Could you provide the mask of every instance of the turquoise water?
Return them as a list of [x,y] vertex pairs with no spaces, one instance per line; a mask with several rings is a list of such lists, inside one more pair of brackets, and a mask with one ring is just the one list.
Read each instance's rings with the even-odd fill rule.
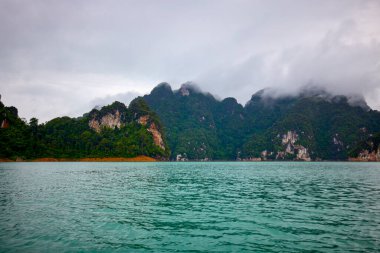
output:
[[71,252],[75,251],[88,252],[211,252],[380,252],[380,163],[253,163],[222,162],[218,163],[0,163],[0,252]]

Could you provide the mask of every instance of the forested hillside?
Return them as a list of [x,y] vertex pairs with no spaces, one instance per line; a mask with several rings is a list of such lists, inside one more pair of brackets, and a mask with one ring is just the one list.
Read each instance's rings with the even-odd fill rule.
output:
[[128,108],[122,103],[116,102],[99,110],[95,109],[79,118],[62,117],[53,119],[45,124],[38,124],[38,119],[32,118],[28,123],[18,118],[17,109],[13,107],[6,107],[0,103],[0,120],[1,124],[0,133],[0,157],[14,159],[29,159],[45,157],[64,158],[105,157],[134,157],[140,155],[144,155],[160,159],[167,159],[169,152],[158,118],[140,97],[131,102]]
[[350,157],[357,160],[380,160],[378,133],[380,133],[380,113],[370,109],[363,99],[357,97],[335,96],[323,90],[307,87],[297,95],[273,97],[270,90],[262,90],[253,95],[244,107],[233,98],[216,99],[209,93],[202,92],[195,86],[189,83],[182,85],[180,89],[173,91],[169,84],[163,83],[153,89],[150,94],[134,99],[127,108],[121,101],[89,112],[78,118],[63,117],[54,119],[44,124],[38,124],[38,120],[33,118],[28,122],[21,120],[15,107],[7,107],[0,103],[0,158],[29,159],[44,157],[67,158],[98,157],[132,157],[144,155],[164,160],[289,160],[346,160]]
[[267,90],[262,90],[253,95],[244,107],[233,98],[227,98],[220,101],[214,98],[211,94],[202,92],[196,87],[190,84],[185,84],[178,90],[173,91],[168,83],[162,83],[152,90],[149,95],[144,96],[145,100],[161,119],[166,130],[173,160],[178,154],[180,158],[215,160],[266,160],[270,159],[291,160],[346,160],[358,143],[366,139],[373,134],[380,131],[380,113],[370,109],[362,99],[356,97],[353,104],[349,97],[332,95],[323,90],[308,87],[295,96],[286,96],[273,98]]

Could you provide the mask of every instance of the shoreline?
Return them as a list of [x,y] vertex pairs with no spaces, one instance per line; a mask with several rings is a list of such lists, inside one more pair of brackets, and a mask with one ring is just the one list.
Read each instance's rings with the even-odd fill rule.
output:
[[0,162],[157,162],[158,160],[154,158],[141,155],[143,156],[131,157],[133,158],[117,157],[106,157],[100,158],[102,157],[92,158],[80,158],[76,159],[70,158],[53,158],[49,157],[26,160],[21,160],[19,159],[13,160],[6,158],[0,159]]
[[253,163],[272,162],[305,162],[309,163],[322,162],[339,162],[362,163],[375,163],[380,161],[368,160],[353,159],[343,160],[331,160],[309,161],[302,161],[296,160],[298,161],[286,160],[272,160],[260,161],[226,160],[220,160],[198,161],[197,160],[191,161],[175,161],[165,160],[165,161],[142,155],[143,156],[139,156],[130,158],[120,157],[107,157],[85,158],[56,158],[48,157],[32,159],[25,159],[27,160],[19,159],[14,160],[7,158],[0,158],[0,163],[7,162],[178,162],[182,163],[191,162],[249,162]]

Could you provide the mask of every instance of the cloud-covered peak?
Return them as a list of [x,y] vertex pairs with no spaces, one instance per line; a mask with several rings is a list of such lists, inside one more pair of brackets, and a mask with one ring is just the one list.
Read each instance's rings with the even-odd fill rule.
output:
[[262,89],[252,95],[251,99],[247,103],[247,105],[254,103],[260,103],[271,104],[281,100],[310,98],[327,101],[333,103],[338,103],[343,101],[347,102],[350,106],[358,106],[362,108],[367,111],[371,109],[368,105],[363,95],[356,93],[347,94],[339,93],[333,93],[329,91],[325,88],[320,86],[310,85],[304,85],[295,90],[291,92],[286,92],[280,91],[276,88],[272,87]]
[[166,83],[167,82],[163,82],[154,87],[153,90],[149,93],[153,95],[165,97],[165,96],[173,94],[172,88],[171,88],[170,84]]
[[306,84],[311,84],[324,88],[328,93],[345,95],[358,94],[363,95],[371,107],[380,109],[380,2],[375,0],[318,1],[311,0],[257,1],[120,1],[52,1],[2,0],[0,5],[0,37],[0,92],[5,103],[17,106],[22,117],[37,117],[44,121],[55,115],[76,116],[94,105],[94,101],[122,96],[121,101],[130,100],[125,94],[148,94],[161,79],[170,82],[174,90],[180,89],[180,85],[190,79],[200,85],[201,89],[221,98],[234,96],[241,103],[248,101],[253,93],[266,87],[273,87],[279,96],[299,93],[299,89]]

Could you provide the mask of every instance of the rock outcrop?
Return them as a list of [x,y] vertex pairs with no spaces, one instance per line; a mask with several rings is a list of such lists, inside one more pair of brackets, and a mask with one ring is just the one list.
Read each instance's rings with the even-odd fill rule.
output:
[[311,161],[311,159],[308,152],[307,148],[306,148],[301,145],[295,145],[294,148],[294,150],[296,154],[296,159],[299,160],[307,161]]
[[2,120],[0,128],[4,128],[2,129],[7,128],[9,127],[9,121],[7,119],[3,119],[3,122]]
[[122,127],[124,125],[121,120],[121,116],[119,110],[115,110],[117,111],[114,113],[109,113],[100,118],[100,120],[96,119],[96,117],[92,118],[89,122],[89,126],[94,130],[99,133],[103,128],[108,128],[113,129]]
[[150,122],[149,123],[150,119],[149,115],[143,115],[145,116],[140,116],[137,121],[138,121],[139,124],[149,127],[146,129],[152,134],[155,145],[156,145],[162,149],[165,150],[165,145],[161,133],[154,122]]
[[349,158],[350,161],[361,161],[365,162],[370,161],[380,161],[380,146],[376,149],[378,150],[369,151],[371,150],[362,150],[357,157],[353,158]]
[[368,138],[357,145],[353,148],[349,158],[350,161],[361,161],[365,162],[370,161],[380,161],[380,133],[376,133],[374,134],[369,134],[369,138]]
[[188,161],[188,159],[186,153],[182,154],[177,154],[176,159],[176,161]]
[[288,144],[292,145],[298,140],[298,136],[296,132],[294,131],[288,131],[287,133],[282,136],[282,144],[285,145],[290,145]]
[[295,131],[288,131],[286,134],[282,135],[282,139],[281,141],[283,146],[285,146],[285,151],[279,151],[276,156],[276,159],[284,159],[288,153],[290,155],[295,155],[295,159],[298,160],[309,161],[311,160],[310,156],[308,152],[308,149],[301,145],[297,144],[295,144],[298,140],[299,136],[298,135]]
[[189,89],[184,86],[182,86],[179,91],[182,97],[183,96],[189,96],[190,94],[190,93]]

